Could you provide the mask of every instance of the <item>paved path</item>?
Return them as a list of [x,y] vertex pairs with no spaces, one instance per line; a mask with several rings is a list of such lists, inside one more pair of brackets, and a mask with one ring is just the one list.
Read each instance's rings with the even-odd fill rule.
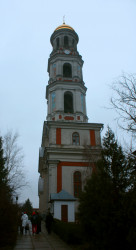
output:
[[69,250],[73,249],[71,248],[56,235],[57,234],[51,233],[51,235],[48,235],[47,231],[43,228],[41,229],[43,229],[41,234],[35,235],[29,235],[31,234],[25,235],[18,235],[18,238],[14,250],[44,250],[48,249],[55,250]]

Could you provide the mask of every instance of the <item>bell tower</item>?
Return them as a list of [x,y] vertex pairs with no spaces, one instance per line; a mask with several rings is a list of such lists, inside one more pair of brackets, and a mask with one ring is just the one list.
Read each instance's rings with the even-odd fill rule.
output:
[[50,40],[52,45],[52,51],[49,58],[48,63],[48,68],[49,78],[48,85],[46,88],[46,97],[48,105],[48,109],[47,120],[49,121],[53,120],[54,121],[61,121],[82,122],[87,122],[88,120],[86,113],[86,99],[85,101],[86,94],[86,90],[87,90],[83,81],[82,72],[83,62],[82,58],[77,49],[77,45],[79,40],[77,33],[75,32],[73,28],[63,23],[62,25],[56,28],[52,35]]
[[46,96],[48,109],[47,114],[47,120],[44,121],[41,146],[39,152],[39,163],[38,170],[40,175],[38,187],[39,199],[39,209],[42,214],[46,214],[49,208],[55,218],[65,221],[74,222],[75,220],[75,213],[77,210],[78,204],[78,200],[80,193],[84,188],[86,180],[91,174],[95,166],[96,161],[99,159],[101,150],[101,131],[103,127],[103,124],[95,123],[88,123],[88,119],[86,111],[86,93],[87,89],[84,84],[82,71],[83,65],[82,57],[79,53],[77,47],[79,40],[78,35],[72,27],[64,23],[55,29],[50,39],[52,47],[52,51],[48,60],[48,66],[49,80],[46,89]]

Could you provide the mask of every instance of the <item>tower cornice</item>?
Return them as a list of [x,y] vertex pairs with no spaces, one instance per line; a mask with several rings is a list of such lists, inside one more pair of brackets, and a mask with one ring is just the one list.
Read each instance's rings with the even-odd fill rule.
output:
[[82,60],[82,56],[78,53],[77,55],[75,52],[75,55],[73,51],[73,53],[70,53],[70,55],[65,55],[64,52],[60,53],[56,51],[54,54],[53,51],[50,55],[49,59],[48,60],[48,73],[49,71],[49,67],[50,63],[54,63],[55,61],[61,59],[59,60],[66,61],[78,61],[78,62],[82,68],[82,65],[83,67],[84,61]]
[[59,127],[59,126],[64,128],[67,129],[71,127],[74,127],[80,129],[86,130],[87,128],[90,129],[98,130],[98,131],[103,129],[103,126],[105,126],[101,123],[94,123],[78,122],[79,123],[75,122],[71,122],[73,123],[68,122],[68,123],[61,121],[44,121],[44,125],[45,127],[47,123],[49,128],[50,126],[55,128]]
[[[62,79],[62,81],[58,80],[59,81],[56,81],[46,86],[46,100],[48,97],[49,93],[49,89],[52,89],[52,91],[57,88],[59,91],[59,89],[64,90],[74,90],[78,89],[83,90],[84,93],[86,93],[87,89],[81,82],[73,82],[75,81],[68,82],[64,82]],[[68,83],[69,87],[68,88],[67,84]]]

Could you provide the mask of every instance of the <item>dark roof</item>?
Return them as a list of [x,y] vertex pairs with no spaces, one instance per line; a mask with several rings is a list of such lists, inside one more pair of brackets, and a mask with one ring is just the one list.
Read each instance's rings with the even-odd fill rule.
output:
[[61,200],[74,201],[77,199],[75,197],[64,190],[62,190],[58,193],[51,193],[50,198],[51,201],[57,200],[60,201]]

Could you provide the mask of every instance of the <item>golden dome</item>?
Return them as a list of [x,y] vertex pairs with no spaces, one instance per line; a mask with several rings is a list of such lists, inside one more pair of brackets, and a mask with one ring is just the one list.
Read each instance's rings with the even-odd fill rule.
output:
[[63,24],[59,26],[54,30],[57,31],[61,29],[68,29],[74,31],[74,30],[71,26],[67,25],[64,23]]

